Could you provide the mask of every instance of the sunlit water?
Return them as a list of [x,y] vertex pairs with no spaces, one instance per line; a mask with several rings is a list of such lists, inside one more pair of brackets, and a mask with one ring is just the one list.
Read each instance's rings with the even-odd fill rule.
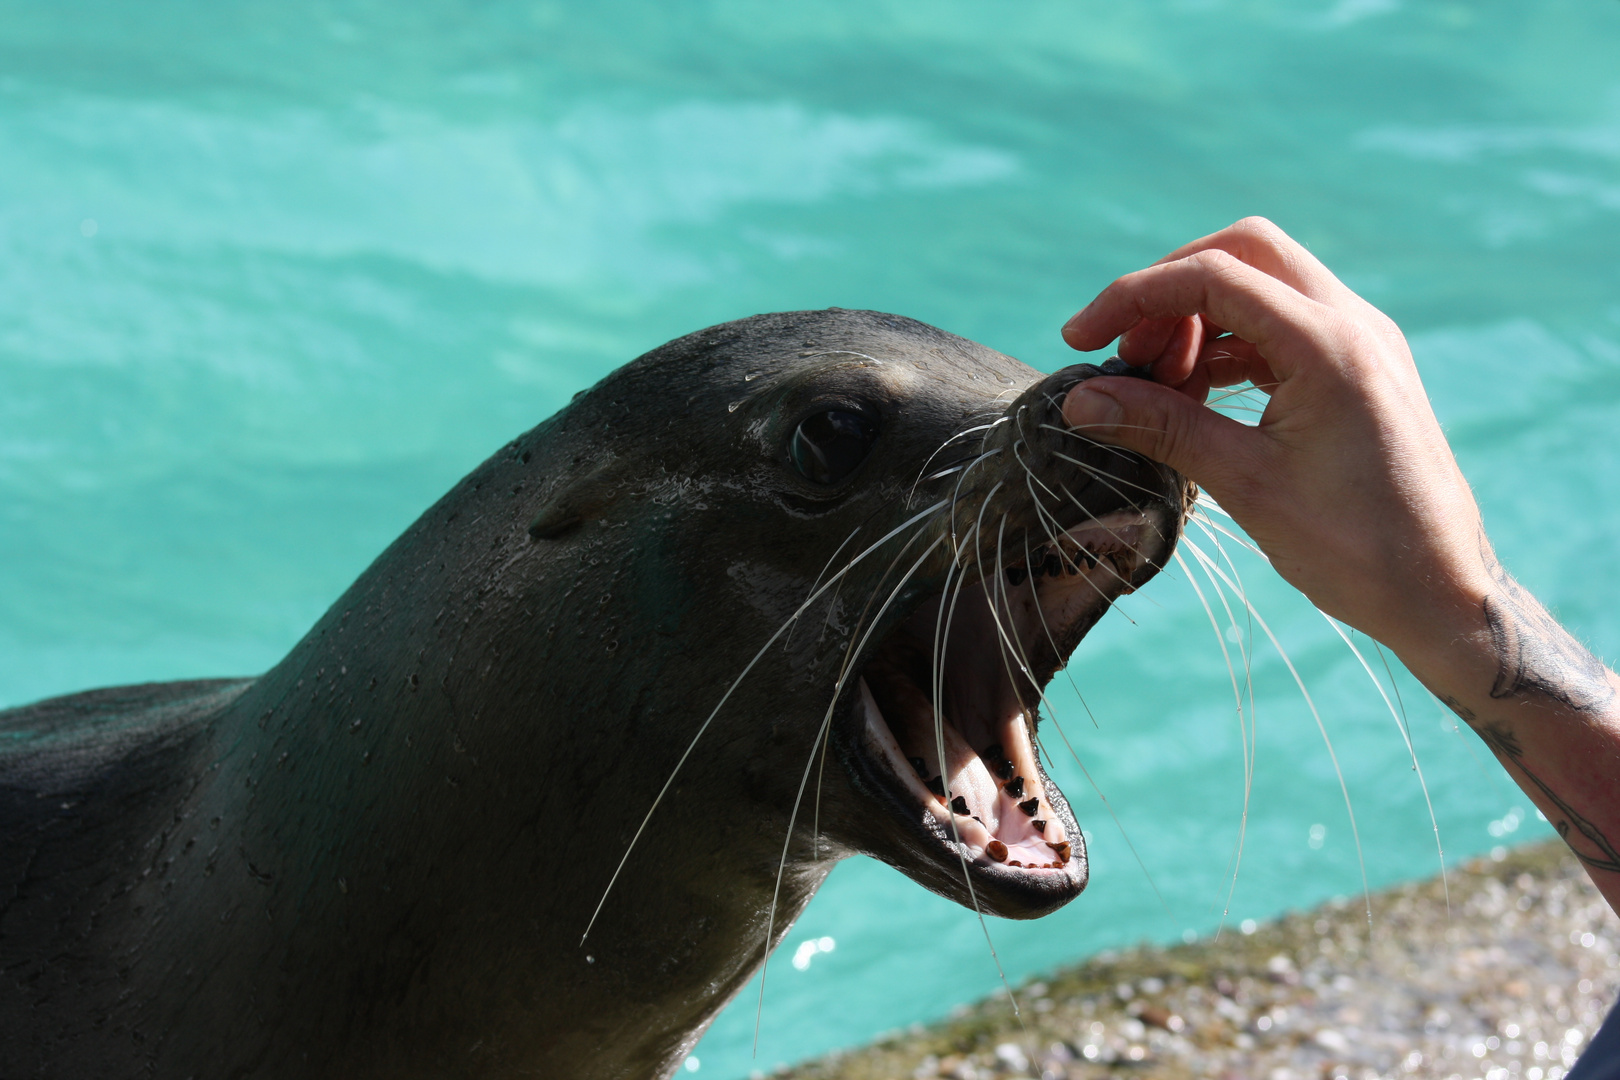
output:
[[[1055,328],[1109,279],[1247,212],[1270,214],[1403,324],[1506,563],[1605,657],[1620,657],[1620,255],[1620,5],[1339,2],[510,4],[106,3],[0,4],[0,705],[115,682],[258,672],[272,663],[379,550],[459,475],[610,369],[676,334],[758,311],[837,305],[897,310],[1050,368],[1070,361]],[[1065,911],[1036,923],[989,925],[1011,980],[1114,945],[1213,931],[1225,906],[1242,802],[1242,748],[1219,644],[1183,575],[1170,572],[1109,617],[1072,662],[1096,727],[1059,679],[1056,713],[1134,843],[1163,903],[1072,760],[1053,762],[1092,838],[1093,884]],[[753,1057],[754,989],[720,1019],[688,1066],[732,1078],[938,1015],[998,984],[974,917],[871,861],[841,865],[775,959]],[[1274,653],[1260,649],[1253,813],[1229,919],[1257,918],[1362,887],[1349,821],[1316,725]],[[1243,580],[1303,673],[1343,762],[1371,884],[1432,873],[1438,862],[1423,799],[1392,716],[1330,627],[1251,558]],[[1527,803],[1404,675],[1400,689],[1450,860],[1547,832]],[[655,861],[630,866],[634,888],[656,891]]]

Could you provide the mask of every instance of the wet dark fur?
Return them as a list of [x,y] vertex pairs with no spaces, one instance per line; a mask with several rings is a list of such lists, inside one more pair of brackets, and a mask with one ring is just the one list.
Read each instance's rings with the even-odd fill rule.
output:
[[[642,1077],[668,1074],[759,963],[788,814],[851,631],[892,555],[871,558],[745,679],[654,815],[584,947],[578,939],[635,827],[700,722],[753,654],[805,598],[840,542],[864,522],[860,548],[950,486],[909,491],[926,459],[954,431],[1000,413],[1039,373],[976,344],[897,316],[835,311],[761,316],[691,334],[630,363],[479,466],[386,550],[279,665],[259,678],[100,689],[0,713],[0,1073],[7,1077]],[[961,877],[918,855],[927,840],[881,809],[897,797],[852,754],[847,722],[839,721],[821,787],[819,859],[802,823],[783,878],[773,937],[779,940],[837,858],[864,850],[965,903]],[[781,447],[807,406],[859,396],[885,414],[875,453],[838,491],[817,490],[787,469]],[[1038,915],[1072,896],[988,881],[976,897],[989,912]],[[947,565],[942,556],[915,578],[912,594],[938,589]],[[880,369],[824,359],[841,349],[881,358]]]

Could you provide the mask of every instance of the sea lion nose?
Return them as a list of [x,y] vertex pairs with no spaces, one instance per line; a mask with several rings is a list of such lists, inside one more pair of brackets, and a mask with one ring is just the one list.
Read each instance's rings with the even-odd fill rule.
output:
[[1131,366],[1116,356],[1107,359],[1102,364],[1084,363],[1074,364],[1059,370],[1041,382],[1042,393],[1060,401],[1076,385],[1090,378],[1101,375],[1152,379],[1150,368]]

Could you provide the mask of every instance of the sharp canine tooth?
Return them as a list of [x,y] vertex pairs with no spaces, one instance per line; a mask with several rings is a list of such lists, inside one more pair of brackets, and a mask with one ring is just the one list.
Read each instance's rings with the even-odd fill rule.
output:
[[[1039,804],[1038,798],[1031,798],[1018,804],[1020,809],[1027,815],[1032,817],[1038,812]],[[1045,822],[1035,822],[1038,828],[1044,827]]]
[[1040,819],[1035,819],[1031,821],[1031,826],[1039,832],[1044,833],[1047,822]]
[[1016,799],[1021,797],[1024,792],[1024,778],[1020,776],[1016,776],[1005,784],[1005,791],[1012,797]]

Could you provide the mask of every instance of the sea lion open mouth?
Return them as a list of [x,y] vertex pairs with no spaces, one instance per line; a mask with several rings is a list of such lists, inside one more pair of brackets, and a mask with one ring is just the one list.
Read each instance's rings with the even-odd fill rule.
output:
[[1190,490],[1181,478],[1163,467],[1090,442],[1054,420],[1055,404],[1075,383],[1104,371],[1082,364],[1033,383],[988,424],[976,450],[963,456],[964,477],[945,469],[949,503],[936,527],[946,563],[905,606],[860,660],[839,738],[850,769],[907,836],[900,848],[872,851],[920,883],[976,909],[1010,917],[1038,917],[1075,898],[1088,882],[1084,837],[1064,795],[1045,772],[1037,729],[1046,686],[1116,598],[1137,588],[1160,570],[1175,545]]
[[943,594],[923,604],[879,645],[859,676],[857,711],[863,750],[884,767],[925,816],[918,819],[940,844],[947,862],[965,858],[976,868],[1040,875],[1047,889],[1084,886],[1084,849],[1049,794],[1057,791],[1040,766],[1034,738],[1041,693],[1089,627],[1144,565],[1143,538],[1150,524],[1140,511],[1120,511],[1061,533],[1056,544],[1050,542],[962,588],[947,620]]

